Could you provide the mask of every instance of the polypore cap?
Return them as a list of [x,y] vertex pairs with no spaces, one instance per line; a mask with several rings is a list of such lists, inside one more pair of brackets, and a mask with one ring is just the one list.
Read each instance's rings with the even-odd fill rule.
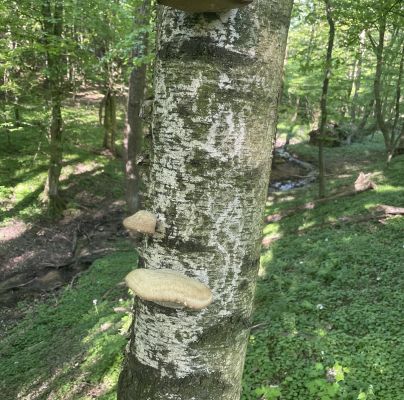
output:
[[207,12],[220,12],[227,11],[231,9],[238,8],[245,6],[251,3],[254,0],[158,0],[159,3],[173,8],[182,10],[188,12],[198,13]]
[[136,295],[144,300],[151,301],[166,307],[175,308],[186,308],[196,310],[200,310],[207,307],[212,301],[212,292],[207,286],[197,280],[172,270],[166,269],[153,270],[145,269],[136,269],[128,274],[125,279],[127,285]]
[[137,212],[133,215],[124,219],[123,224],[125,228],[133,232],[135,232],[152,235],[155,233],[157,223],[157,219],[155,215],[148,211],[142,210]]

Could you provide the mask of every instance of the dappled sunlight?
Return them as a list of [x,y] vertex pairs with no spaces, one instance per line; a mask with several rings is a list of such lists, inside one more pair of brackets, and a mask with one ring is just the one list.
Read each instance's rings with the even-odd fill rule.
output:
[[62,173],[60,179],[61,182],[68,179],[73,175],[80,175],[85,173],[89,173],[93,172],[101,166],[94,160],[87,162],[79,162],[75,164],[70,165],[63,168]]
[[266,252],[261,255],[259,267],[258,276],[261,278],[263,278],[267,276],[268,274],[267,267],[273,260],[273,254],[271,250],[267,250]]
[[0,243],[3,242],[3,243],[8,241],[17,239],[25,233],[29,227],[27,224],[22,221],[16,220],[10,224],[4,227],[0,227]]
[[[124,287],[116,286],[132,267],[137,256],[133,253],[118,253],[96,262],[89,272],[82,277],[76,288],[65,290],[56,304],[45,304],[38,306],[35,312],[26,316],[0,344],[2,354],[7,354],[6,362],[0,366],[1,376],[9,382],[7,388],[0,381],[0,388],[6,397],[24,400],[42,398],[72,400],[92,393],[100,395],[107,393],[114,388],[119,374],[126,338],[126,332],[130,324],[132,300]],[[96,304],[93,299],[100,299]]]
[[[400,322],[403,279],[400,261],[403,256],[404,219],[401,215],[393,218],[375,212],[375,208],[383,204],[404,208],[402,183],[404,157],[397,157],[388,169],[384,169],[384,161],[366,170],[377,183],[377,189],[321,203],[311,207],[316,197],[316,186],[308,187],[301,191],[298,198],[288,193],[273,194],[265,212],[271,217],[269,223],[265,226],[256,298],[256,311],[246,361],[244,380],[246,399],[254,395],[304,399],[322,395],[337,398],[344,396],[355,399],[390,398],[399,399],[404,390],[399,377],[404,352]],[[354,149],[346,157],[347,163],[342,167],[345,172],[342,180],[332,178],[328,183],[331,193],[340,193],[352,184],[365,164],[353,168],[349,165],[357,162]],[[363,152],[361,157],[373,157],[381,142],[370,147],[368,156]]]
[[404,191],[403,187],[398,186],[386,185],[379,185],[377,189],[377,190],[380,194],[387,193],[385,194],[391,193],[395,193],[399,192],[400,193]]
[[280,227],[274,224],[268,224],[264,227],[263,234],[265,235],[270,234],[268,233],[275,234],[280,233],[281,230]]
[[[23,387],[17,395],[16,399],[23,400],[35,400],[45,396],[48,391],[49,387],[51,387],[54,381],[62,374],[63,370],[62,368],[57,368],[51,375],[45,374],[32,381],[25,382]],[[68,365],[63,368],[72,368],[74,365]]]

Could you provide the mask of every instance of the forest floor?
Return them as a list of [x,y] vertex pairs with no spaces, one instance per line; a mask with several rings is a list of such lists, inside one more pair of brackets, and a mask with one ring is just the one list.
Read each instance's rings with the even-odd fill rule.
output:
[[[378,204],[404,206],[404,156],[399,156],[385,169],[383,142],[378,138],[364,143],[327,150],[328,193],[332,195],[350,188],[360,171],[367,172],[378,185],[376,190],[323,203],[312,209],[298,208],[316,198],[316,185],[288,191],[270,191],[266,215],[286,214],[285,218],[266,224],[257,295],[255,318],[250,341],[243,384],[243,400],[258,399],[304,400],[351,399],[403,400],[404,384],[401,372],[404,355],[404,336],[401,329],[403,296],[404,218],[367,219]],[[101,150],[102,132],[98,126],[96,110],[91,96],[79,107],[65,107],[66,140],[62,187],[69,206],[61,219],[55,223],[46,217],[40,198],[47,169],[46,154],[46,137],[34,122],[40,118],[32,109],[27,115],[27,126],[11,135],[11,146],[5,137],[0,137],[0,320],[0,391],[6,399],[61,399],[66,400],[113,399],[130,319],[131,300],[121,281],[136,263],[136,254],[120,224],[124,213],[123,194],[123,169],[120,161]],[[317,163],[317,149],[300,142],[289,147],[290,154],[313,164]],[[279,180],[300,177],[308,171],[281,162],[277,164],[276,176]]]
[[[33,106],[23,111],[24,122],[20,128],[13,131],[10,136],[0,135],[0,337],[6,334],[7,328],[24,315],[24,310],[16,306],[22,301],[31,303],[55,296],[58,290],[67,285],[73,285],[75,281],[95,260],[127,247],[127,235],[121,224],[125,211],[122,160],[116,159],[107,151],[101,149],[103,132],[97,121],[97,106],[100,96],[97,92],[86,92],[78,96],[78,104],[64,107],[65,138],[64,147],[65,155],[61,179],[62,192],[68,206],[59,220],[53,220],[48,217],[41,199],[48,166],[46,126],[46,117],[41,108]],[[122,129],[122,112],[120,122]]]

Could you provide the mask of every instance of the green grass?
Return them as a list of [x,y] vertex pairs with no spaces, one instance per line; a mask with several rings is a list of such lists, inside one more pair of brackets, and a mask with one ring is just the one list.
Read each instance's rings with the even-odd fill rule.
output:
[[[384,225],[377,221],[316,226],[343,216],[367,215],[371,207],[380,204],[403,206],[404,192],[404,156],[397,157],[387,170],[384,165],[382,147],[373,143],[332,150],[335,160],[344,159],[345,178],[333,178],[328,184],[331,190],[353,181],[359,170],[372,171],[379,189],[324,204],[314,210],[299,212],[265,228],[266,235],[277,235],[281,238],[272,244],[270,250],[263,251],[256,301],[255,326],[250,339],[243,385],[243,399],[317,400],[348,399],[402,400],[404,396],[404,381],[402,370],[404,355],[403,308],[404,300],[404,217],[390,218]],[[313,198],[317,188],[314,187],[278,195],[276,204],[268,204],[267,214],[277,212],[281,209],[293,207]],[[317,150],[303,144],[295,147],[295,151],[307,155]],[[297,228],[308,228],[298,235]]]
[[[123,357],[123,349],[126,343],[126,334],[130,320],[128,312],[115,312],[114,307],[131,308],[126,288],[116,285],[136,264],[137,258],[132,246],[126,241],[116,242],[117,253],[96,262],[83,276],[74,288],[67,288],[45,302],[21,303],[17,306],[27,315],[6,334],[0,342],[0,398],[9,399],[90,399],[96,394],[99,399],[115,399],[115,386]],[[0,130],[0,223],[5,225],[13,219],[20,219],[33,222],[46,217],[46,210],[40,199],[48,169],[48,143],[46,123],[49,117],[41,107],[37,105],[24,110],[22,127],[13,130],[9,138]],[[123,198],[124,186],[122,161],[101,154],[103,131],[99,126],[97,107],[93,106],[74,107],[66,105],[63,110],[64,128],[64,162],[61,179],[61,188],[70,208],[81,207],[76,195],[87,193],[100,199],[97,205],[104,199],[108,202]],[[124,116],[120,112],[120,130]]]
[[[328,192],[333,193],[352,183],[359,171],[371,172],[378,186],[376,190],[326,203],[313,210],[300,211],[278,222],[265,226],[264,235],[278,235],[279,239],[262,253],[260,275],[256,299],[255,327],[251,333],[243,382],[242,400],[330,400],[335,399],[358,400],[402,400],[404,391],[402,368],[404,353],[403,312],[404,218],[393,218],[382,224],[377,221],[323,225],[344,216],[367,215],[373,206],[380,204],[403,206],[404,192],[404,156],[398,157],[385,169],[383,143],[377,138],[372,142],[326,150],[329,163]],[[116,285],[136,263],[136,255],[130,251],[124,251],[97,261],[78,281],[77,286],[65,289],[62,294],[41,304],[20,304],[29,309],[25,318],[12,328],[0,343],[0,394],[6,399],[42,399],[85,400],[95,397],[105,400],[115,399],[115,389],[126,341],[125,333],[130,323],[128,314],[114,312],[113,307],[130,307],[131,302],[125,289]],[[83,188],[100,195],[111,188],[110,182],[116,180],[116,197],[121,194],[119,166],[115,161],[89,152],[102,139],[95,123],[94,111],[68,109],[66,116],[69,126],[66,142],[66,162],[64,188],[71,193]],[[45,155],[39,152],[32,168],[36,147],[24,142],[28,135],[38,133],[26,131],[20,138],[14,137],[19,156],[7,155],[2,145],[2,170],[0,194],[11,198],[18,218],[33,218],[32,213],[41,215],[43,209],[37,205],[36,188],[41,187],[46,170]],[[316,197],[317,187],[313,186],[275,195],[273,202],[267,204],[267,214],[294,207]],[[291,146],[292,151],[310,160],[316,161],[316,149],[305,144]],[[78,162],[83,163],[89,171],[77,176],[74,169]],[[80,141],[84,126],[89,136]]]
[[74,288],[66,288],[59,297],[32,307],[24,319],[14,327],[0,343],[0,388],[1,398],[8,399],[26,398],[45,399],[49,398],[66,400],[71,399],[79,400],[91,399],[91,393],[97,393],[100,400],[115,399],[115,387],[123,357],[123,349],[126,343],[126,333],[130,323],[129,313],[115,312],[114,308],[118,307],[130,309],[131,305],[127,291],[124,287],[117,285],[136,264],[137,256],[132,250],[112,255],[96,262]]

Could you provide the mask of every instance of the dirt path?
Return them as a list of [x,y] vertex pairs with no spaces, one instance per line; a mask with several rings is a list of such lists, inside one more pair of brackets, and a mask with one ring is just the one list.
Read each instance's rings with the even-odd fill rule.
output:
[[116,251],[118,244],[128,237],[122,226],[124,205],[122,201],[116,201],[97,205],[97,209],[88,208],[84,210],[67,210],[63,219],[55,223],[48,221],[41,221],[34,224],[27,224],[17,220],[0,229],[0,333],[5,328],[20,318],[25,312],[15,306],[22,300],[28,300],[34,302],[53,295],[62,287],[73,284],[80,273],[85,270],[97,259]]

